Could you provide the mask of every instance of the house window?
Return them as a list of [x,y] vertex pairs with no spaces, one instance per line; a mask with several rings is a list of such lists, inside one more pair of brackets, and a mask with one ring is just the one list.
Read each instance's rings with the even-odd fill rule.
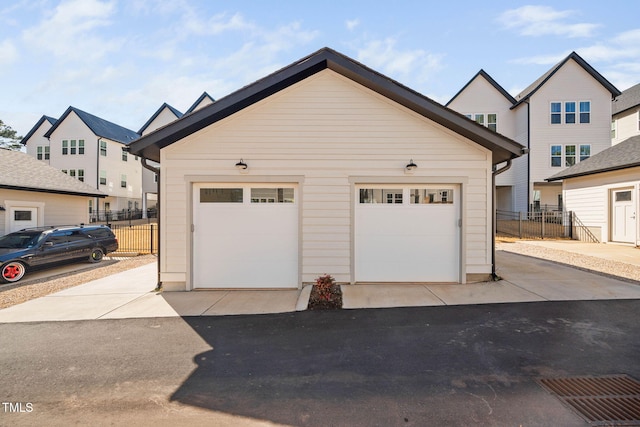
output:
[[590,114],[591,110],[590,105],[590,101],[580,101],[579,106],[580,104],[580,123],[584,124],[586,123],[590,123]]
[[89,210],[89,214],[92,214],[93,212],[93,201],[91,200],[89,200],[89,206],[88,204]]
[[68,142],[67,140],[63,140],[62,143],[62,155],[67,155],[68,153]]
[[487,117],[487,127],[491,130],[495,132],[497,132],[497,114],[488,114]]
[[78,169],[77,173],[79,174],[77,176],[79,181],[84,182],[84,170],[82,169]]
[[106,170],[101,170],[100,172],[100,176],[99,181],[100,185],[106,185],[107,183],[107,174]]
[[616,137],[616,121],[614,120],[612,120],[611,125],[611,139],[615,139]]
[[122,161],[125,161],[125,163],[128,159],[128,153],[125,148],[124,146],[122,149]]
[[68,171],[65,169],[61,170],[62,173],[68,174]]
[[561,122],[561,105],[563,105],[559,102],[553,102],[550,104],[551,118],[551,124],[560,124]]
[[562,163],[562,146],[560,145],[552,145],[551,148],[551,166],[554,167],[561,167]]
[[576,123],[576,103],[574,102],[565,102],[565,123],[567,124],[571,124]]
[[158,181],[158,174],[156,173],[154,173],[154,183],[157,183]]
[[402,204],[403,198],[403,194],[402,189],[359,189],[359,199],[361,204]]
[[102,140],[100,140],[100,155],[103,156],[107,156],[107,142]]
[[121,177],[121,186],[122,188],[126,188],[127,186],[127,178],[125,174],[122,174]]
[[49,160],[50,158],[50,148],[49,146],[45,146],[44,149],[44,158],[45,160]]
[[70,143],[70,153],[71,155],[75,155],[76,153],[77,147],[76,143],[77,144],[76,140],[71,140]]
[[83,140],[78,140],[78,154],[80,155],[84,155],[85,153],[85,141]]
[[580,161],[583,161],[589,158],[590,156],[590,145],[580,145]]
[[37,159],[39,160],[43,160],[43,146],[38,146],[37,149]]
[[23,211],[21,210],[15,210],[14,213],[14,220],[17,221],[31,221],[32,219],[32,211],[28,210]]
[[575,165],[576,161],[576,146],[574,145],[566,145],[565,148],[565,166],[569,167]]
[[493,113],[486,114],[482,113],[472,113],[470,114],[463,114],[468,118],[494,131],[497,131],[497,114]]
[[74,169],[70,170],[69,171],[69,176],[70,176],[75,178],[76,176],[76,170],[72,170]]
[[475,114],[474,117],[474,119],[478,124],[483,125],[484,125],[484,114]]

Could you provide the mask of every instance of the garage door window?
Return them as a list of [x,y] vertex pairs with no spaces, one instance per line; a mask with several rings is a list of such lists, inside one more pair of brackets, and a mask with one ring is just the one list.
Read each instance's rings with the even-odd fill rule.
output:
[[294,188],[251,188],[251,203],[294,203]]
[[200,203],[243,203],[243,188],[200,188]]
[[453,189],[412,189],[410,195],[411,193],[410,202],[412,204],[453,204]]
[[359,189],[359,202],[362,204],[403,204],[403,193],[402,189]]

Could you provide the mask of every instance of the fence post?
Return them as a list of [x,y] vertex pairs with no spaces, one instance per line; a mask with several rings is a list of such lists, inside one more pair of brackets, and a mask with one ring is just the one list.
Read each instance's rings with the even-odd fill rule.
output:
[[153,254],[154,242],[154,225],[155,224],[151,223],[150,230],[150,254]]
[[523,217],[523,213],[521,210],[519,213],[519,238],[522,239],[522,235]]
[[570,239],[573,239],[573,212],[571,211],[568,212],[569,216],[569,235]]
[[544,239],[545,235],[545,211],[541,211],[541,238]]

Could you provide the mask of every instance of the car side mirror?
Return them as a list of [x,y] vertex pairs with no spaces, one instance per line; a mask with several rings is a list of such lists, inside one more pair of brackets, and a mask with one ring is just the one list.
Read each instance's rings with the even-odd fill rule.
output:
[[44,242],[43,247],[52,247],[54,246],[53,242],[47,241],[48,242]]

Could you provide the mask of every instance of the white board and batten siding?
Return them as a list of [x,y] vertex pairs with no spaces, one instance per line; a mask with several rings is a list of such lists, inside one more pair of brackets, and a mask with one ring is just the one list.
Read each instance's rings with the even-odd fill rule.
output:
[[[298,285],[314,281],[320,274],[332,274],[338,282],[354,282],[354,210],[358,185],[450,184],[458,188],[462,221],[459,249],[461,264],[457,282],[465,282],[468,275],[491,274],[490,212],[491,208],[491,153],[473,142],[330,70],[324,70],[196,133],[161,150],[162,178],[161,182],[163,250],[161,256],[161,280],[167,290],[189,290],[193,285],[193,187],[204,184],[237,182],[246,185],[265,183],[296,185],[298,209]],[[412,175],[404,174],[404,167],[412,159],[419,166]],[[242,158],[248,165],[248,173],[241,174],[234,166]]]

